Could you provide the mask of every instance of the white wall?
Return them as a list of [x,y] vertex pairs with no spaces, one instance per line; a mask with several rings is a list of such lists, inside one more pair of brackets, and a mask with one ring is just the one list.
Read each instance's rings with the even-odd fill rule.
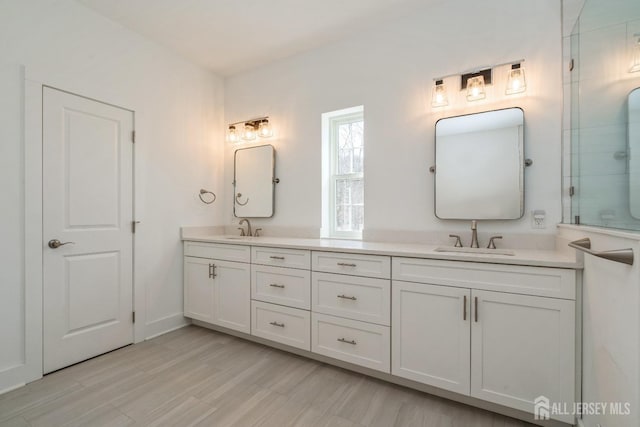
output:
[[[561,218],[561,128],[562,98],[561,9],[559,0],[494,0],[475,2],[457,0],[427,4],[411,14],[333,44],[226,79],[225,88],[225,113],[228,123],[262,115],[271,115],[276,135],[271,142],[277,149],[277,173],[281,183],[277,185],[275,217],[256,221],[268,232],[274,229],[307,229],[318,236],[321,223],[321,113],[358,105],[365,105],[365,239],[393,236],[408,236],[415,232],[468,230],[467,222],[437,220],[433,212],[433,176],[427,171],[434,159],[434,123],[441,117],[515,106],[525,110],[526,132],[525,136],[526,156],[534,159],[534,165],[526,171],[526,215],[522,220],[480,223],[480,231],[551,234]],[[524,96],[505,97],[506,66],[497,71],[498,84],[492,87],[486,100],[468,104],[461,95],[453,94],[453,105],[433,112],[429,101],[434,77],[525,58],[528,89]],[[229,224],[236,221],[232,216],[233,151],[240,146],[227,143],[225,151],[225,219]],[[548,227],[544,230],[531,230],[530,210],[546,210]]]
[[[134,110],[137,133],[135,168],[136,191],[135,200],[136,218],[142,221],[135,238],[135,286],[147,290],[135,303],[139,317],[136,338],[140,339],[140,331],[147,336],[161,332],[184,322],[182,315],[182,253],[178,227],[185,225],[222,225],[222,204],[203,205],[197,197],[199,188],[208,188],[221,195],[223,99],[223,80],[130,31],[100,16],[71,0],[0,0],[0,61],[12,65],[0,68],[0,75],[12,88],[7,99],[4,90],[0,104],[0,117],[10,122],[11,127],[2,126],[2,162],[0,170],[3,187],[1,214],[3,244],[0,248],[0,269],[2,276],[0,293],[0,368],[0,391],[19,382],[14,375],[23,363],[25,306],[23,302],[25,261],[22,250],[25,240],[21,229],[24,216],[23,171],[22,98],[14,96],[23,89],[16,86],[17,63],[24,65],[28,88],[45,84]],[[38,199],[39,195],[27,194],[27,198]],[[40,369],[35,362],[31,374]],[[27,96],[27,102],[39,102]],[[139,329],[140,322],[147,327]]]

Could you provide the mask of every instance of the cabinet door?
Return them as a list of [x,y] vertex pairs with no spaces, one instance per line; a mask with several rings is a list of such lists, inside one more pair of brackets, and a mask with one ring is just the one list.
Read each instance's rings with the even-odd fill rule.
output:
[[213,260],[211,262],[215,265],[214,272],[215,272],[214,287],[215,291],[214,298],[214,318],[212,323],[231,329],[246,333],[250,333],[250,264],[234,262]]
[[214,279],[210,277],[212,260],[190,257],[184,257],[184,316],[210,323],[214,321]]
[[470,390],[470,289],[396,281],[392,282],[392,374],[459,393],[468,395]]
[[[471,395],[478,398],[533,413],[535,398],[545,396],[551,402],[567,403],[570,408],[575,399],[575,301],[475,290],[472,293],[473,300],[471,384]],[[556,419],[570,423],[574,421],[572,416],[560,416]]]

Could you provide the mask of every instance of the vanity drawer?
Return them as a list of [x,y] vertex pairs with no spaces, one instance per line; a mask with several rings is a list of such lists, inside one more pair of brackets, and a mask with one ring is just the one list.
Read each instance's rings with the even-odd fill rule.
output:
[[383,326],[316,313],[312,313],[312,352],[383,372],[390,373],[390,328]]
[[310,349],[310,312],[302,310],[256,301],[251,301],[252,313],[252,325],[251,334],[255,336],[274,341],[294,347],[309,351]]
[[251,295],[252,299],[309,310],[310,304],[311,272],[308,270],[303,270],[268,266],[256,265],[251,265],[252,280]]
[[313,311],[358,320],[390,326],[390,280],[352,276],[337,274],[313,272],[312,277],[312,303]]
[[303,269],[310,270],[310,251],[306,250],[277,248],[261,247],[252,246],[252,262],[256,264]]
[[568,269],[480,263],[405,258],[393,257],[393,279],[404,281],[453,286],[477,289],[576,300],[576,271]]
[[250,246],[227,244],[222,244],[201,242],[185,241],[184,244],[184,256],[189,256],[201,258],[216,259],[249,263],[251,255]]
[[388,256],[325,252],[314,251],[312,254],[312,270],[317,271],[333,273],[389,279],[391,271],[391,262]]

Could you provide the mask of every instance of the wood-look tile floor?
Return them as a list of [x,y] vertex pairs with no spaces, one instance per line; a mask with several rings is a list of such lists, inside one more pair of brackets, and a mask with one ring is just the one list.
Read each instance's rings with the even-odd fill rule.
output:
[[126,347],[54,373],[26,386],[0,396],[0,427],[45,426],[125,426],[134,425],[157,426],[345,426],[505,427],[524,427],[530,424],[408,389],[193,325],[145,342]]

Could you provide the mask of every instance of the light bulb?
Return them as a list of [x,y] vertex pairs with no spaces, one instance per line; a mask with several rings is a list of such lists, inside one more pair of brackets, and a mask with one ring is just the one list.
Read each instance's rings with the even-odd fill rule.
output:
[[239,138],[239,136],[234,125],[230,125],[228,131],[228,138],[229,142],[238,142]]
[[437,80],[433,88],[432,93],[432,107],[440,107],[445,106],[449,104],[448,99],[446,88],[442,80]]
[[507,85],[505,94],[509,95],[524,92],[526,88],[525,72],[520,63],[511,65],[511,70],[509,71]]
[[481,75],[469,78],[467,82],[467,101],[474,101],[483,99],[486,97],[484,79],[485,78]]

